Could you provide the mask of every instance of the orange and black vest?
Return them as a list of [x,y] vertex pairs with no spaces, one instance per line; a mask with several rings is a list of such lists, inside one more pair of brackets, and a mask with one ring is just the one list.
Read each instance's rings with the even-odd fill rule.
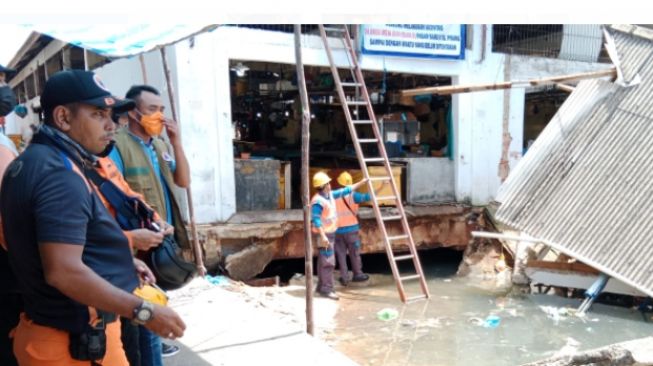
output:
[[[320,219],[325,233],[329,234],[334,233],[337,229],[337,215],[336,204],[334,199],[332,195],[328,198],[324,197],[317,192],[313,197],[311,201],[311,206],[316,205],[320,205],[322,208],[322,213]],[[312,225],[312,229],[313,233],[319,233],[319,229]]]

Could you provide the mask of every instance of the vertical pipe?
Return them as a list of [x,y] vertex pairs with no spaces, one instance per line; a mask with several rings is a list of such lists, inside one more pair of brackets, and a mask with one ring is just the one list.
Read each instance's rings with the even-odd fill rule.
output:
[[[190,185],[186,190],[187,196],[189,214],[191,230],[191,234],[193,238],[193,244],[195,263],[199,274],[202,276],[206,275],[206,269],[203,262],[202,253],[195,223],[194,210]],[[165,47],[161,47],[160,49],[167,87],[173,119],[179,124],[180,123],[178,117],[175,102],[174,93],[172,85],[169,66],[167,61],[167,57]],[[178,128],[182,128],[180,124]]]
[[306,304],[306,314],[307,332],[314,336],[313,311],[313,267],[312,263],[313,259],[310,224],[310,217],[309,176],[309,152],[310,132],[309,128],[310,122],[310,111],[301,52],[301,25],[295,23],[294,31],[296,63],[297,75],[302,107],[302,149],[301,156],[302,160],[301,173],[301,182],[304,225],[305,255]]

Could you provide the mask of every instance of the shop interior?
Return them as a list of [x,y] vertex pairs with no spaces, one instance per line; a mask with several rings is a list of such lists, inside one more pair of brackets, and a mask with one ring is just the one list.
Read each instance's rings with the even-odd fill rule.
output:
[[[299,182],[301,163],[301,105],[297,83],[295,65],[232,60],[230,66],[232,121],[234,133],[233,150],[236,178],[237,211],[242,211],[301,208]],[[387,153],[391,159],[395,180],[402,179],[402,158],[432,158],[449,159],[452,149],[450,96],[435,96],[401,97],[400,90],[429,86],[451,85],[451,78],[365,70],[364,76]],[[307,67],[305,71],[311,114],[310,141],[310,161],[311,173],[321,170],[327,171],[334,181],[338,173],[346,169],[356,178],[361,176],[350,134],[330,69],[326,67]],[[369,119],[365,105],[351,109],[354,119]],[[368,125],[358,125],[359,138],[373,137],[372,127]],[[363,144],[365,156],[378,156],[377,144]],[[360,90],[348,88],[347,99],[360,100]],[[341,69],[340,74],[341,81],[352,81],[351,70]],[[383,174],[383,169],[380,165],[370,170],[372,175]]]
[[544,129],[570,94],[564,91],[559,90],[552,87],[546,87],[539,90],[534,90],[526,94],[524,107],[523,154],[525,154],[538,136]]

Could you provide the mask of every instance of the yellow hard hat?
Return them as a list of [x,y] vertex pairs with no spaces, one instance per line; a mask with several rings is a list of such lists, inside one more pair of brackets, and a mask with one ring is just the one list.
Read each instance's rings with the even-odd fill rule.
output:
[[162,290],[157,287],[145,284],[141,287],[136,288],[133,293],[137,296],[149,302],[163,306],[166,306],[168,302],[168,298],[166,294]]
[[337,182],[342,186],[348,186],[353,184],[353,180],[351,175],[346,171],[345,171],[341,173],[337,179]]
[[326,173],[322,172],[317,172],[313,177],[312,184],[313,182],[313,187],[317,188],[323,186],[331,181],[331,179]]

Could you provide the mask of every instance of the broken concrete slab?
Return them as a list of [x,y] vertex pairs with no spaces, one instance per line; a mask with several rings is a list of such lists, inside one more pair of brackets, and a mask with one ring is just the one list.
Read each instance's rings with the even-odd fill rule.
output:
[[[304,231],[301,210],[280,210],[243,213],[237,214],[225,224],[204,225],[198,226],[199,239],[205,250],[205,261],[208,267],[229,266],[228,273],[241,281],[254,277],[265,267],[262,262],[280,259],[304,258]],[[438,206],[407,206],[406,212],[416,246],[420,249],[450,247],[462,250],[467,246],[470,240],[470,225],[477,225],[482,219],[478,209],[460,205],[442,205]],[[382,234],[379,229],[371,209],[363,208],[360,215],[362,253],[385,253],[385,247]],[[399,221],[387,223],[388,235],[398,235],[404,232]],[[407,245],[401,241],[395,241],[393,247],[396,252],[408,251]],[[396,208],[384,208],[387,216]],[[239,254],[243,249],[248,252]],[[248,258],[256,259],[251,262]]]
[[523,366],[560,366],[593,365],[638,366],[653,365],[653,337],[649,337],[640,339],[616,344],[592,350],[578,352],[571,355],[558,356],[544,360],[522,365]]

